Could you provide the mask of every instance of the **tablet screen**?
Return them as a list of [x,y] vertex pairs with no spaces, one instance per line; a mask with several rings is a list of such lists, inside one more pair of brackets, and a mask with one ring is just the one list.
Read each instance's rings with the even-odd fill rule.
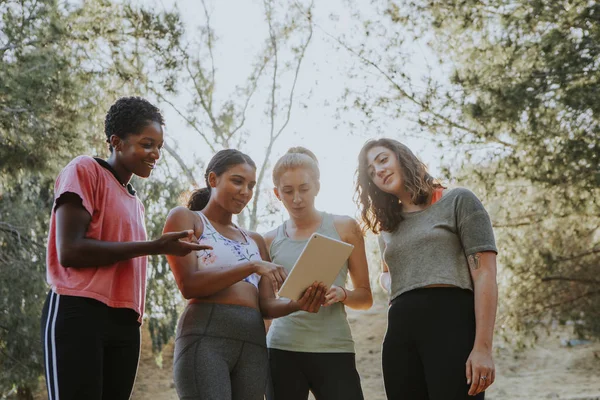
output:
[[285,297],[294,300],[298,300],[306,289],[315,281],[322,282],[327,288],[332,285],[344,264],[350,255],[354,246],[339,240],[316,233],[311,236],[278,293],[279,297]]

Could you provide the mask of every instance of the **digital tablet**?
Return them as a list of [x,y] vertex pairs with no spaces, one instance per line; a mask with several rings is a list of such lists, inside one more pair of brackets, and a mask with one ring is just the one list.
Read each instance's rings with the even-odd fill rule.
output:
[[284,297],[294,300],[298,300],[306,289],[315,282],[321,282],[328,288],[333,284],[339,272],[351,253],[354,246],[345,242],[322,235],[318,233],[314,233],[310,238],[292,269],[288,275],[278,293],[279,297]]

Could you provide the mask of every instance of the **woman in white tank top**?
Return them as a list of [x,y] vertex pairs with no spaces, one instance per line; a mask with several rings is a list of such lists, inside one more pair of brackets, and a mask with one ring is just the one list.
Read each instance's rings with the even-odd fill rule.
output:
[[258,304],[258,282],[265,277],[271,291],[278,289],[286,276],[285,269],[262,259],[269,259],[264,241],[259,234],[244,231],[232,222],[232,216],[241,212],[251,198],[256,181],[256,167],[250,157],[236,150],[228,149],[217,153],[208,164],[205,176],[207,188],[194,191],[186,207],[178,207],[170,211],[163,231],[192,230],[198,243],[213,247],[184,257],[171,256],[167,257],[179,289],[188,302],[177,326],[174,361],[174,382],[180,399],[263,400],[268,379],[268,358],[265,340],[265,328]]

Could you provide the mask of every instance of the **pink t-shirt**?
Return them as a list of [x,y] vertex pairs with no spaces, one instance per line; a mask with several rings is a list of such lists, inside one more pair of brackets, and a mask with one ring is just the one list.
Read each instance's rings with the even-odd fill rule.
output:
[[129,308],[135,310],[140,316],[139,322],[143,315],[145,299],[147,256],[139,257],[100,267],[76,268],[63,267],[59,262],[56,241],[56,201],[63,194],[68,192],[76,194],[81,198],[83,206],[92,217],[86,234],[86,238],[116,242],[145,241],[147,237],[144,221],[144,208],[140,200],[129,192],[117,179],[110,170],[102,166],[90,156],[79,156],[70,162],[60,173],[55,184],[55,202],[52,210],[48,240],[47,263],[47,280],[55,292],[59,294],[92,298],[116,308]]

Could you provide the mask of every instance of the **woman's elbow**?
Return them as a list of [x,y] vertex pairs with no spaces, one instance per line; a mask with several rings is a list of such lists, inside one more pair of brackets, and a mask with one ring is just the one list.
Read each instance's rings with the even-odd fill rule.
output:
[[260,311],[263,318],[264,319],[270,320],[274,318],[268,307],[260,306]]
[[273,314],[271,305],[269,301],[268,300],[264,300],[259,298],[259,307],[261,314],[264,319],[273,319],[275,318]]
[[189,300],[197,297],[201,297],[203,296],[199,296],[198,291],[197,289],[193,288],[183,280],[184,281],[177,282],[178,284],[179,289],[183,297],[187,300]]
[[76,252],[71,246],[61,245],[57,250],[58,260],[61,266],[68,268],[75,268],[80,267],[79,262],[78,264],[79,257],[77,257]]
[[361,310],[367,310],[371,308],[373,304],[373,298],[372,293],[369,289],[363,288],[364,292],[366,292],[361,300],[357,305],[358,306],[354,308],[356,309]]

